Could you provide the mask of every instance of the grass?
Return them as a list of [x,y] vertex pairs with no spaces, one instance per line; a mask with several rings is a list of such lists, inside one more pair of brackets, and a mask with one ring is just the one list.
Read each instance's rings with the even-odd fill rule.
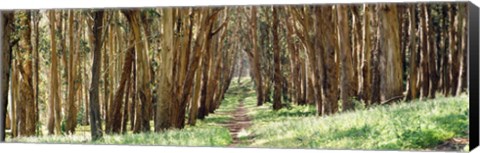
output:
[[255,142],[251,144],[243,144],[243,146],[256,147],[289,148],[312,148],[335,149],[363,149],[386,150],[422,150],[431,149],[437,145],[451,138],[457,137],[468,138],[468,97],[465,95],[457,97],[441,97],[431,100],[396,103],[391,105],[378,106],[353,112],[346,112],[324,117],[315,117],[315,106],[294,106],[290,109],[284,109],[277,111],[272,110],[271,102],[260,107],[256,107],[255,97],[249,97],[245,99],[246,105],[250,110],[249,115],[253,117],[253,125],[248,132],[255,133]]
[[[170,130],[160,133],[153,133],[155,132],[134,134],[130,131],[124,135],[104,135],[103,139],[96,141],[91,141],[91,138],[89,130],[90,126],[79,126],[75,135],[62,135],[56,136],[48,135],[36,137],[23,137],[11,139],[7,139],[8,142],[40,143],[62,143],[85,144],[114,144],[149,145],[187,146],[228,146],[233,141],[227,128],[219,125],[228,121],[232,118],[227,112],[234,111],[241,97],[238,93],[248,90],[248,88],[242,86],[238,86],[235,82],[230,90],[226,94],[225,98],[222,102],[221,106],[216,110],[214,114],[210,114],[203,120],[198,120],[195,126],[186,125],[184,129],[178,129]],[[47,133],[45,127],[43,133]],[[153,121],[150,126],[153,128]]]
[[[368,108],[359,107],[355,112],[342,112],[334,115],[319,117],[315,116],[315,106],[293,106],[273,112],[271,102],[259,107],[256,106],[256,95],[250,79],[243,78],[239,86],[235,78],[220,107],[215,114],[210,114],[205,120],[198,120],[196,126],[187,126],[181,130],[171,130],[161,133],[150,133],[118,135],[105,135],[103,140],[91,142],[89,133],[70,136],[47,136],[10,139],[10,142],[70,143],[111,144],[156,145],[187,146],[227,146],[232,143],[232,139],[227,128],[218,124],[227,122],[231,117],[228,112],[234,111],[241,99],[245,102],[245,106],[249,111],[248,115],[252,118],[253,125],[248,129],[239,133],[240,147],[298,148],[347,149],[401,150],[425,150],[432,149],[439,144],[451,138],[468,138],[468,96],[464,95],[457,97],[439,97],[431,100],[396,103]],[[255,135],[253,143],[246,141],[250,135]],[[89,127],[78,128],[88,131]],[[469,149],[467,145],[464,149]]]

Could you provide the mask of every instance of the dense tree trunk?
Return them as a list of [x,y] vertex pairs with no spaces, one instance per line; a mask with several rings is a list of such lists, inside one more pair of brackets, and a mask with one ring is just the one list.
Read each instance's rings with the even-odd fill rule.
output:
[[372,91],[371,87],[372,81],[372,67],[371,69],[372,62],[371,58],[372,53],[371,46],[371,30],[370,26],[371,14],[371,10],[368,4],[364,4],[363,31],[363,35],[362,62],[361,69],[363,76],[363,83],[360,88],[361,90],[360,95],[362,99],[364,99],[365,103],[367,106],[371,104],[371,97]]
[[74,19],[74,14],[73,10],[69,10],[69,16],[68,21],[69,29],[68,27],[69,35],[69,47],[68,76],[67,74],[68,82],[68,97],[66,111],[65,109],[66,115],[66,132],[72,134],[74,134],[76,126],[77,121],[77,107],[75,103],[75,96],[76,92],[75,85],[76,76],[76,72],[74,69],[74,63],[76,63],[77,53],[78,52],[74,50],[75,45],[74,40],[74,29],[73,25]]
[[0,59],[1,59],[1,66],[0,70],[1,74],[0,91],[0,100],[1,98],[0,112],[3,114],[0,114],[1,118],[0,119],[0,142],[4,142],[6,137],[5,130],[5,126],[7,113],[8,101],[8,93],[10,78],[10,74],[12,47],[13,44],[11,44],[9,39],[13,32],[14,13],[12,12],[0,11],[0,35],[1,37],[0,48],[2,51]]
[[322,12],[325,15],[321,17],[323,24],[321,28],[322,33],[326,36],[322,39],[323,45],[323,53],[322,51],[324,62],[323,66],[324,68],[324,73],[322,82],[325,99],[325,114],[328,115],[336,113],[338,110],[338,64],[335,60],[336,48],[335,50],[336,43],[332,37],[336,37],[334,34],[335,29],[334,26],[336,25],[333,19],[333,11],[331,7],[322,7]]
[[251,48],[253,55],[253,63],[252,63],[254,78],[256,83],[255,83],[257,94],[257,106],[262,106],[264,102],[264,97],[263,84],[261,72],[260,67],[260,53],[257,47],[257,7],[253,6],[249,9],[251,9],[250,14],[250,20],[249,20],[251,28],[252,48]]
[[138,102],[139,102],[137,110],[137,114],[135,124],[134,132],[138,132],[142,131],[143,132],[150,131],[150,125],[149,121],[150,111],[147,110],[151,107],[151,96],[150,81],[151,81],[149,60],[146,48],[144,39],[141,34],[141,23],[139,15],[139,10],[122,10],[122,12],[127,18],[129,22],[132,29],[135,40],[136,60],[137,79],[136,80],[136,91]]
[[51,65],[50,78],[51,76],[50,83],[50,89],[49,112],[49,117],[47,125],[49,135],[50,134],[54,134],[55,131],[56,133],[57,134],[61,134],[61,126],[60,128],[61,114],[60,109],[61,103],[58,91],[58,78],[58,65],[57,61],[58,57],[57,56],[56,41],[55,27],[56,21],[55,12],[54,10],[50,10],[49,15],[50,22],[51,48]]
[[[132,69],[132,64],[134,60],[134,55],[135,49],[132,45],[125,54],[124,64],[122,69],[122,73],[120,81],[119,86],[115,93],[115,96],[112,102],[110,114],[109,129],[105,130],[112,133],[120,133],[122,122],[122,115],[121,111],[123,102],[124,94],[127,98],[128,96],[128,91],[126,95],[124,90],[129,90],[129,88],[128,81],[131,75]],[[125,120],[127,118],[123,118],[124,125],[126,125]],[[125,98],[126,100],[125,104],[128,104],[128,100],[129,99]],[[124,111],[124,115],[126,115],[126,111]],[[128,105],[123,106],[128,108]]]
[[279,8],[272,6],[273,12],[272,11],[273,21],[273,33],[273,44],[274,64],[274,84],[273,105],[273,110],[278,110],[282,108],[282,100],[281,96],[282,84],[282,80],[281,61],[281,57],[279,37],[278,30],[279,22],[277,12]]
[[410,63],[409,70],[410,68],[409,75],[409,79],[406,100],[412,100],[417,98],[417,74],[418,76],[417,67],[417,57],[416,36],[415,32],[416,26],[416,21],[415,19],[416,11],[415,5],[410,5],[409,8],[409,33],[410,39],[409,37],[410,42],[409,43],[410,57],[409,61]]
[[351,46],[349,41],[345,41],[348,37],[349,28],[348,26],[347,17],[348,7],[343,5],[337,5],[337,15],[338,23],[337,27],[339,39],[338,37],[338,43],[340,51],[341,70],[340,77],[341,83],[340,87],[341,91],[342,106],[342,110],[345,111],[354,109],[354,104],[356,93],[357,88],[357,84],[355,83],[353,74],[354,70],[352,63],[352,56],[350,46]]
[[92,140],[98,140],[103,137],[102,126],[99,103],[99,91],[100,69],[100,64],[102,57],[101,48],[103,40],[103,28],[101,27],[103,20],[104,12],[98,9],[93,15],[94,24],[91,31],[94,36],[92,41],[93,43],[93,58],[92,71],[91,84],[89,92],[90,96],[90,123]]
[[175,103],[172,91],[173,89],[173,67],[174,58],[173,60],[174,49],[175,46],[173,45],[174,33],[173,34],[174,26],[174,13],[172,8],[165,8],[162,13],[163,13],[162,19],[163,25],[163,37],[162,52],[159,56],[161,64],[159,71],[163,73],[159,77],[159,96],[156,108],[156,112],[155,131],[158,132],[162,131],[170,127],[170,109],[171,103]]
[[399,23],[397,11],[397,6],[393,4],[391,5],[380,5],[379,9],[380,33],[380,47],[381,51],[380,58],[380,64],[381,80],[380,84],[381,88],[381,101],[387,101],[393,98],[403,97],[402,70],[402,63],[400,45]]
[[420,65],[421,69],[421,97],[427,97],[429,94],[430,79],[429,74],[429,67],[428,42],[428,31],[427,33],[428,22],[426,6],[426,4],[421,4],[420,7],[420,20],[421,28],[420,32],[421,52],[421,61]]

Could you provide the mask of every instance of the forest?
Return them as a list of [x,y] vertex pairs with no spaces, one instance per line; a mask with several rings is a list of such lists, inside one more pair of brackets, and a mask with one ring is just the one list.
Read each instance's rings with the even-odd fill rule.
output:
[[[1,122],[0,140],[10,142],[50,142],[119,144],[152,144],[182,145],[326,148],[399,149],[431,149],[452,148],[461,151],[468,143],[468,56],[468,8],[465,2],[439,3],[396,3],[299,5],[137,8],[131,9],[79,9],[23,10],[2,11],[2,59],[0,92],[5,118]],[[362,138],[380,135],[386,136],[362,145]],[[288,133],[292,138],[274,139]],[[396,128],[398,133],[382,133]],[[208,139],[210,143],[204,145],[201,139]]]

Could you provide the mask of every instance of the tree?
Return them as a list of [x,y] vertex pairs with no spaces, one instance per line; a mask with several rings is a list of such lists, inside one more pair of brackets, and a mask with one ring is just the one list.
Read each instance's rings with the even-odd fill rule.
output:
[[255,6],[251,6],[250,11],[250,16],[249,20],[251,28],[252,48],[251,56],[253,56],[253,64],[252,62],[253,71],[257,93],[257,106],[262,106],[264,102],[263,93],[264,95],[263,91],[262,78],[260,70],[260,54],[257,48],[257,9]]
[[335,39],[335,21],[333,17],[333,11],[331,6],[323,6],[321,11],[324,15],[321,18],[322,25],[321,28],[321,32],[325,35],[322,40],[323,44],[323,50],[322,52],[324,60],[324,65],[323,63],[324,70],[324,74],[322,82],[323,82],[323,89],[325,97],[325,114],[329,115],[338,112],[338,62],[335,61],[336,47],[335,49],[336,44]]
[[392,4],[393,5],[381,5],[379,6],[380,36],[380,51],[381,81],[380,85],[381,87],[381,101],[388,101],[393,98],[394,99],[403,97],[402,70],[402,61],[401,57],[400,44],[399,23],[397,11],[397,6]]
[[10,74],[12,47],[14,42],[10,42],[10,38],[13,32],[14,12],[8,12],[0,11],[0,34],[1,38],[0,47],[2,51],[0,59],[1,59],[2,63],[0,68],[2,77],[0,84],[0,95],[1,101],[0,110],[1,114],[0,119],[0,142],[5,142],[5,126],[8,102],[8,86],[10,78]]
[[348,36],[349,29],[347,19],[347,13],[349,9],[346,5],[336,5],[337,13],[337,19],[338,23],[337,27],[339,39],[338,37],[338,43],[340,51],[341,71],[340,75],[341,85],[340,85],[342,105],[343,111],[352,110],[354,107],[354,103],[356,92],[357,87],[357,83],[355,83],[353,74],[354,70],[352,63],[352,55],[350,47],[350,42],[344,40],[347,40]]
[[[132,72],[132,66],[134,59],[134,54],[135,50],[134,46],[133,46],[129,48],[125,54],[124,64],[122,69],[122,73],[119,86],[115,92],[115,96],[111,104],[111,105],[110,118],[109,124],[111,124],[108,129],[105,130],[114,133],[119,133],[121,129],[122,120],[122,114],[121,112],[124,95],[128,97],[128,93],[129,87],[129,79]],[[128,98],[127,98],[126,98],[124,107],[127,108],[128,106]],[[127,115],[127,111],[124,111],[123,115]],[[125,117],[123,121],[124,125],[126,125]]]
[[49,13],[50,28],[51,42],[51,64],[50,77],[51,75],[50,84],[50,95],[49,106],[48,108],[49,114],[47,126],[49,135],[50,134],[61,134],[61,129],[60,125],[61,119],[62,119],[60,109],[61,103],[58,91],[58,65],[57,61],[58,57],[57,58],[56,37],[56,31],[55,33],[56,25],[56,14],[54,10],[50,10]]
[[279,8],[272,6],[273,11],[272,16],[273,14],[273,28],[272,30],[273,36],[274,66],[274,87],[273,104],[273,108],[274,110],[278,110],[282,108],[282,101],[281,94],[282,86],[282,82],[281,61],[280,48],[279,43],[278,26],[279,22],[277,12]]
[[160,91],[159,96],[156,108],[156,112],[155,131],[159,132],[166,129],[170,127],[170,103],[174,102],[172,90],[173,90],[172,74],[173,72],[173,58],[174,48],[173,42],[174,36],[173,29],[174,31],[173,12],[173,8],[164,8],[162,14],[163,14],[162,18],[163,24],[163,36],[162,52],[159,56],[161,61],[160,71],[163,72],[159,77],[159,87]]
[[20,98],[18,102],[21,103],[17,106],[19,117],[18,127],[20,127],[19,135],[24,136],[33,136],[35,133],[35,104],[34,97],[33,74],[32,52],[31,31],[31,27],[30,23],[31,19],[31,11],[22,11],[20,18],[20,24],[22,27],[20,40],[21,46],[21,50],[23,50],[23,53],[19,54],[19,63],[18,68],[21,75],[20,84],[20,94],[23,95],[18,98]]
[[73,10],[69,10],[68,15],[68,26],[69,38],[68,36],[69,42],[69,50],[70,56],[68,62],[68,76],[67,74],[68,82],[68,92],[66,112],[66,129],[67,133],[74,134],[76,126],[77,121],[77,107],[75,103],[75,97],[76,93],[75,84],[76,76],[76,72],[74,69],[75,64],[77,60],[77,51],[75,50],[74,35],[74,29],[73,25],[74,19],[74,14]]
[[138,95],[136,97],[139,103],[136,110],[137,118],[135,124],[134,132],[138,132],[142,131],[145,132],[150,130],[149,117],[151,115],[147,108],[151,108],[151,97],[150,80],[151,80],[149,59],[145,45],[145,39],[142,37],[140,29],[141,29],[141,24],[139,10],[122,10],[122,12],[127,18],[134,35],[136,55],[136,70],[137,76],[136,83],[136,89],[138,89],[134,92]]
[[416,12],[415,5],[410,5],[409,8],[409,28],[410,44],[409,42],[410,48],[410,64],[409,69],[410,67],[408,90],[406,99],[409,100],[416,99],[417,97],[417,78],[418,74],[417,69],[417,53],[415,31],[416,27],[416,23],[415,16]]
[[361,90],[360,95],[365,101],[367,105],[371,104],[371,97],[372,91],[371,87],[372,81],[372,72],[371,67],[372,63],[371,56],[372,58],[371,43],[371,31],[370,26],[371,14],[371,10],[367,3],[362,6],[364,7],[363,28],[363,41],[362,60],[363,62],[361,63],[363,78],[363,83],[360,88]]
[[92,140],[100,140],[103,136],[102,128],[102,124],[100,116],[99,97],[99,87],[100,73],[101,51],[103,32],[102,33],[103,28],[101,27],[103,20],[104,12],[101,10],[97,10],[92,14],[94,23],[91,31],[93,37],[91,41],[93,45],[93,56],[92,71],[91,84],[89,92],[90,98],[90,123]]

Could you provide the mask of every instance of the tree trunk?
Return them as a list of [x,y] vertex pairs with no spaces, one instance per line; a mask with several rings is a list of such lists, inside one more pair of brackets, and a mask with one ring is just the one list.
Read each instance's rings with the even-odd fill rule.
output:
[[156,112],[155,131],[158,132],[162,131],[170,127],[170,108],[170,104],[175,102],[173,96],[174,96],[172,92],[173,88],[173,66],[174,58],[173,60],[174,51],[174,47],[173,43],[174,35],[173,31],[174,29],[174,13],[172,8],[167,8],[163,9],[162,8],[163,36],[162,52],[159,56],[161,65],[158,71],[162,72],[159,78],[159,96],[156,108]]
[[421,82],[421,98],[426,97],[428,96],[430,79],[428,74],[429,70],[429,66],[428,43],[428,38],[427,40],[428,34],[427,29],[428,25],[426,19],[427,21],[427,16],[426,12],[427,12],[426,8],[426,4],[421,4],[420,7],[420,20],[422,28],[421,27],[420,34],[420,39],[422,48],[421,51],[421,73],[422,77]]
[[372,62],[371,57],[372,53],[371,52],[371,31],[370,26],[371,14],[371,10],[368,4],[364,4],[364,15],[363,20],[364,24],[363,29],[363,46],[362,65],[363,83],[360,88],[363,90],[360,94],[360,95],[365,102],[366,106],[370,105],[371,103],[371,97],[372,91],[371,87],[372,81],[372,75],[371,66]]
[[50,10],[49,15],[50,22],[51,46],[51,51],[52,49],[51,56],[51,68],[50,75],[51,79],[50,82],[50,90],[49,111],[49,117],[48,121],[47,126],[49,133],[50,134],[54,134],[55,130],[56,134],[60,134],[61,132],[60,123],[61,119],[60,104],[60,99],[58,91],[58,70],[57,65],[58,67],[57,59],[56,38],[55,30],[56,26],[55,27],[56,21],[55,12],[54,10]]
[[[126,53],[124,61],[125,61],[123,66],[121,78],[119,86],[115,94],[114,100],[112,102],[110,114],[109,129],[105,130],[108,131],[112,133],[120,133],[121,128],[122,124],[122,114],[121,112],[123,100],[125,94],[125,90],[129,90],[128,80],[131,75],[132,68],[132,64],[134,60],[134,56],[135,48],[131,46]],[[124,111],[124,115],[126,115],[126,111]],[[126,94],[126,97],[128,97],[128,94]],[[126,104],[124,107],[128,107]],[[127,88],[125,87],[127,84]]]
[[340,90],[341,88],[342,110],[345,111],[354,109],[354,104],[357,87],[356,88],[357,84],[355,83],[353,74],[354,70],[352,63],[352,56],[350,47],[350,43],[348,40],[348,34],[349,30],[347,14],[349,7],[342,5],[337,5],[337,15],[338,23],[337,27],[339,39],[338,37],[338,43],[340,47],[341,75],[341,83]]
[[397,5],[380,5],[379,9],[380,39],[380,47],[381,51],[380,58],[380,64],[381,80],[380,84],[381,90],[381,100],[385,101],[395,97],[403,96],[402,62],[401,55],[400,45],[399,22],[397,12]]
[[279,22],[277,12],[279,8],[272,6],[273,12],[272,11],[273,21],[273,33],[273,44],[274,64],[274,85],[273,106],[273,110],[278,110],[282,108],[282,100],[281,96],[282,85],[282,81],[281,60],[281,55],[279,43],[278,26]]
[[93,43],[93,58],[92,71],[91,84],[89,92],[90,96],[90,120],[92,140],[96,141],[103,137],[102,126],[99,103],[99,89],[100,71],[101,53],[101,45],[103,41],[102,36],[103,38],[103,29],[101,26],[103,21],[104,11],[98,10],[93,13],[94,19],[94,24],[92,30],[91,30],[94,36],[92,41]]
[[260,57],[261,55],[257,48],[257,16],[256,18],[257,13],[257,9],[255,6],[251,6],[251,10],[250,14],[251,16],[250,20],[251,32],[252,42],[253,62],[253,71],[256,86],[257,94],[257,106],[262,106],[264,102],[264,94],[263,87],[262,76],[260,68]]
[[415,5],[410,5],[409,8],[409,37],[410,35],[409,41],[410,39],[409,45],[410,49],[410,61],[409,59],[410,64],[409,69],[410,69],[409,76],[409,81],[406,100],[412,100],[417,98],[417,73],[418,75],[417,68],[417,53],[416,40],[415,31],[416,27],[415,12]]
[[122,12],[127,18],[129,22],[132,29],[135,40],[136,59],[137,73],[138,77],[136,81],[136,86],[137,90],[136,92],[137,96],[136,97],[139,101],[137,110],[138,117],[137,115],[136,120],[134,132],[139,132],[141,131],[146,132],[150,130],[149,118],[150,114],[147,108],[151,108],[151,96],[150,83],[151,81],[149,60],[145,44],[142,37],[140,29],[141,29],[141,23],[139,15],[140,11],[138,10],[122,10]]
[[323,25],[322,24],[321,31],[326,36],[322,39],[323,45],[323,53],[322,51],[324,62],[323,66],[324,68],[324,72],[322,81],[325,98],[325,114],[330,115],[336,113],[338,110],[338,66],[335,60],[336,49],[335,48],[336,43],[334,38],[336,37],[334,33],[335,20],[333,18],[333,11],[331,7],[321,7],[322,11],[325,15],[321,17]]
[[73,43],[74,39],[73,26],[74,13],[73,10],[69,10],[69,17],[68,21],[69,29],[69,52],[70,54],[68,66],[68,98],[66,113],[66,132],[72,134],[74,134],[76,126],[77,121],[77,107],[75,103],[75,93],[76,95],[75,86],[75,81],[76,71],[74,70],[74,66],[76,66],[72,64],[76,61],[76,52],[74,49],[75,44]]
[[0,142],[5,142],[5,126],[7,113],[8,101],[8,94],[10,74],[12,48],[12,44],[9,43],[11,39],[9,39],[13,32],[14,14],[13,12],[0,11],[0,34],[1,38],[0,44],[0,48],[2,51],[0,59],[2,61],[0,69],[2,74],[1,78],[0,87],[0,97],[1,101],[0,110],[1,114],[0,115]]

